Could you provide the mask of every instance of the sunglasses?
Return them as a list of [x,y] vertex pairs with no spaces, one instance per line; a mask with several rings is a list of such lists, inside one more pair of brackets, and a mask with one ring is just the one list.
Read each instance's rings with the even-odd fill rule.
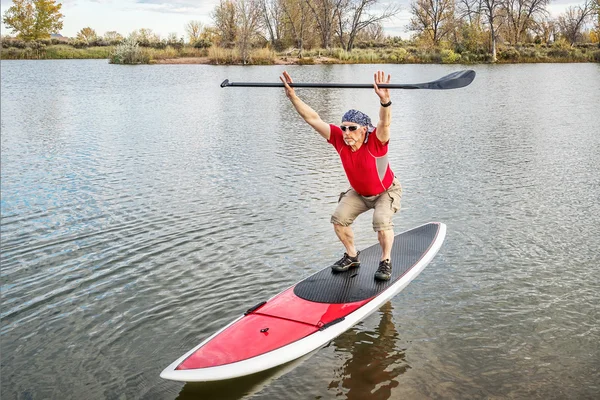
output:
[[349,126],[341,125],[340,128],[344,133],[347,130],[352,131],[356,131],[356,130],[361,127],[357,125],[351,126]]

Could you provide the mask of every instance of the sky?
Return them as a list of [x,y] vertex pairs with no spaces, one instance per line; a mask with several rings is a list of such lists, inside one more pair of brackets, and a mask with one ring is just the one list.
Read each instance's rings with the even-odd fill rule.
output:
[[[82,28],[91,27],[101,36],[108,31],[116,31],[124,36],[137,29],[148,28],[165,38],[171,33],[176,33],[178,37],[185,36],[185,26],[189,21],[196,20],[208,24],[212,24],[211,13],[220,0],[70,0],[61,0],[62,6],[61,12],[64,16],[61,34],[68,37],[74,37]],[[381,0],[381,3],[392,2],[401,4],[402,10],[396,17],[385,22],[384,27],[386,34],[406,38],[410,36],[406,28],[411,17],[408,11],[410,0]],[[559,15],[569,6],[582,4],[584,0],[553,0],[547,8],[553,16]],[[13,4],[12,0],[0,0],[0,9],[3,16],[6,10]],[[2,35],[10,35],[11,31],[2,24]]]

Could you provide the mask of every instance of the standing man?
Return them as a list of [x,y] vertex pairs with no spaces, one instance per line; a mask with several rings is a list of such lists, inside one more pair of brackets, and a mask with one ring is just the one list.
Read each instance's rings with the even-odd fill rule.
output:
[[342,272],[360,266],[359,256],[360,252],[355,248],[353,231],[351,225],[357,216],[370,209],[374,209],[373,220],[373,229],[377,232],[382,251],[381,260],[374,279],[389,280],[392,272],[392,266],[390,260],[394,237],[392,217],[399,210],[402,190],[389,165],[387,154],[390,136],[391,108],[389,89],[379,88],[377,84],[390,83],[391,77],[388,73],[387,80],[382,70],[374,74],[374,89],[380,101],[379,121],[376,128],[372,125],[369,117],[360,111],[350,110],[343,115],[341,126],[325,123],[316,112],[299,98],[289,83],[294,83],[288,73],[284,71],[280,79],[284,83],[286,94],[301,117],[337,150],[351,187],[340,195],[337,207],[331,218],[335,233],[346,249],[343,257],[332,265],[333,271]]

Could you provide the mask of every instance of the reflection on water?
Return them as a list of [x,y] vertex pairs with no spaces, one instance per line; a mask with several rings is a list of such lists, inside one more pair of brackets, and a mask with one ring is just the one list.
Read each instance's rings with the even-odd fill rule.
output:
[[[468,88],[452,91],[394,91],[390,162],[404,188],[403,208],[395,218],[397,232],[434,220],[445,222],[449,229],[443,247],[429,267],[384,308],[281,376],[281,369],[227,384],[187,385],[158,378],[164,367],[248,309],[339,258],[342,248],[328,222],[339,193],[348,187],[337,154],[297,116],[282,90],[258,88],[219,88],[221,81],[276,81],[284,67],[232,67],[189,65],[122,67],[95,60],[49,61],[1,61],[1,257],[1,297],[2,398],[168,399],[218,396],[275,399],[302,398],[500,398],[597,398],[600,331],[598,327],[600,216],[600,116],[600,66],[593,64],[476,66],[477,78]],[[364,90],[305,90],[297,91],[328,122],[337,123],[347,108],[359,108],[376,119],[379,107],[376,96]],[[371,82],[374,65],[286,66],[296,81]],[[454,65],[386,65],[395,82],[431,81],[458,69]],[[360,249],[376,243],[368,215],[355,221],[355,237]]]
[[337,352],[349,353],[349,357],[344,363],[339,372],[339,376],[329,384],[328,389],[335,389],[338,395],[343,394],[348,400],[371,399],[389,399],[392,389],[398,386],[400,377],[410,366],[406,363],[404,349],[398,349],[397,344],[399,335],[392,317],[392,305],[389,301],[379,310],[380,322],[373,331],[353,330],[335,339],[333,343]]

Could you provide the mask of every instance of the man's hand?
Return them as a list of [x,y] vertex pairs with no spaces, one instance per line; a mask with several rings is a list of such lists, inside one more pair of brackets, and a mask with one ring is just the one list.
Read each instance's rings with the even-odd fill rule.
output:
[[[380,142],[384,144],[390,140],[390,134],[391,114],[390,107],[380,107],[378,125],[377,123],[376,135]],[[386,80],[384,71],[378,71],[374,76],[375,83],[374,84],[375,93],[379,96],[380,102],[382,105],[391,102],[389,89],[385,88],[379,88],[377,84],[390,83],[392,77],[388,74]]]
[[283,71],[283,75],[279,77],[281,78],[280,79],[283,83],[285,88],[286,96],[291,99],[296,96],[295,95],[295,90],[290,85],[289,87],[289,83],[293,83],[293,82],[290,76],[287,72],[288,71]]
[[385,88],[378,88],[378,84],[386,83],[384,84],[390,83],[391,79],[391,75],[389,73],[386,80],[384,71],[378,71],[374,75],[374,81],[375,81],[374,85],[375,93],[380,97],[380,103],[385,104],[389,102],[390,98],[389,89]]

